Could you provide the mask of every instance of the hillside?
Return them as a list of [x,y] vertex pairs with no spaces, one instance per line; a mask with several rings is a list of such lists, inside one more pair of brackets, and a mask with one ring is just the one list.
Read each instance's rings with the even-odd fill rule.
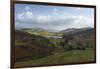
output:
[[[76,63],[94,61],[94,56],[93,52],[94,54],[95,44],[94,33],[95,33],[93,28],[82,28],[78,29],[67,29],[67,31],[65,30],[61,32],[62,31],[58,32],[50,32],[42,30],[32,29],[27,29],[15,30],[15,58],[16,64],[15,62],[15,67],[26,66],[30,65],[28,66],[42,65],[55,64],[60,63],[58,64],[69,63]],[[59,36],[63,38],[56,38],[53,36],[59,37]],[[50,36],[51,37],[46,37],[46,36]]]
[[70,49],[84,49],[91,48],[95,48],[95,34],[93,33],[95,33],[93,28],[83,28],[81,29],[74,29],[74,31],[64,32],[63,37],[64,40],[63,43],[62,43],[65,48]]
[[[71,30],[68,29],[60,32],[64,32],[62,33],[66,36],[70,35],[73,36],[77,36],[90,37],[90,36],[94,37],[94,33],[95,33],[93,28],[82,28],[78,29],[69,29]],[[66,33],[66,31],[67,31],[67,32]]]
[[52,52],[55,48],[53,45],[48,39],[41,36],[30,34],[29,33],[17,30],[15,32],[15,52],[16,56],[15,54],[16,58],[16,61],[26,60],[31,58],[32,57],[36,58],[35,57],[37,58],[49,55],[50,54],[52,54]]
[[35,35],[44,36],[42,37],[51,36],[61,36],[63,34],[61,33],[56,32],[46,29],[48,30],[44,29],[38,28],[31,29],[27,28],[24,28],[19,30],[22,31]]

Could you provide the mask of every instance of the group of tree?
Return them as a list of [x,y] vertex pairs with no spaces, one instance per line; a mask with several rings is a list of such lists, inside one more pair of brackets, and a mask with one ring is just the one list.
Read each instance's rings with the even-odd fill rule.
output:
[[[70,51],[70,50],[84,50],[88,48],[92,48],[93,46],[92,43],[90,42],[90,39],[83,38],[86,39],[86,40],[81,39],[79,36],[75,36],[70,34],[70,35],[65,35],[65,34],[63,35],[63,41],[62,42],[60,42],[61,45],[65,50]],[[77,39],[75,37],[77,37],[78,39],[83,40],[83,42],[80,41],[77,41]],[[87,40],[87,41],[86,41]]]

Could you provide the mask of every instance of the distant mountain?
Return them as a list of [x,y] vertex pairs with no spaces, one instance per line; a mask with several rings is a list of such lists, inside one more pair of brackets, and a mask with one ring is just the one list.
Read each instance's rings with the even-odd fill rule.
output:
[[59,32],[63,33],[69,32],[77,30],[79,29],[74,28],[69,28],[61,31]]
[[49,29],[37,28],[24,28],[20,29],[16,29],[19,30],[26,31],[30,31],[35,32],[33,31],[38,32],[59,32],[56,30]]
[[94,29],[95,28],[82,28],[78,29],[70,29],[69,32],[67,28],[67,33],[65,29],[63,32],[64,36],[70,36],[71,35],[76,37],[77,36],[90,37],[94,37],[94,32],[95,34]]
[[32,32],[36,31],[39,32],[46,31],[46,30],[39,28],[24,28],[20,30],[25,31],[34,31]]
[[71,28],[60,31],[62,33],[75,33],[88,30],[93,30],[93,28],[87,28],[89,27],[85,28]]

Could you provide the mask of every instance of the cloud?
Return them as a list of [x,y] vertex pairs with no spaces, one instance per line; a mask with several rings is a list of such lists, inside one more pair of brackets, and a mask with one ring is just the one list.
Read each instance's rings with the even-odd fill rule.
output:
[[16,21],[21,23],[22,21],[22,23],[25,22],[25,23],[28,22],[33,22],[34,20],[34,13],[30,11],[26,11],[21,13],[16,14],[15,21],[16,19]]
[[70,27],[75,28],[80,28],[85,27],[89,27],[88,24],[87,20],[88,22],[88,18],[87,18],[83,16],[75,16],[71,18],[75,19],[74,20],[74,21]]
[[37,15],[36,17],[36,21],[39,23],[48,23],[50,21],[50,17],[52,16],[49,15]]
[[76,28],[87,27],[90,25],[88,23],[89,19],[85,16],[78,15],[80,16],[76,15],[78,16],[76,16],[72,14],[73,15],[67,15],[69,14],[65,13],[60,14],[59,10],[56,8],[52,9],[52,10],[49,14],[47,13],[34,13],[36,12],[29,10],[31,9],[28,5],[25,9],[25,11],[21,13],[17,13],[16,18],[16,23],[19,23],[15,25],[18,26],[20,22],[20,25],[24,25],[22,26],[21,27],[25,26],[23,27],[38,27],[46,29],[48,28],[49,29],[53,29],[60,30],[73,27]]

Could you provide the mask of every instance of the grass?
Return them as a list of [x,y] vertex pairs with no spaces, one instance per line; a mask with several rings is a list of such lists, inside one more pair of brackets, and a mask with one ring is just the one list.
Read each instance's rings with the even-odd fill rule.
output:
[[27,30],[29,31],[25,31],[31,34],[40,35],[45,37],[46,36],[62,36],[62,33],[57,33],[44,31],[34,31],[34,32],[31,30]]
[[[40,32],[36,31],[36,32],[31,31],[26,31],[26,33],[29,32],[27,33],[29,34],[25,34],[25,36],[23,37],[20,38],[22,39],[15,40],[16,47],[17,46],[25,45],[28,46],[32,46],[36,48],[37,49],[36,47],[38,46],[40,50],[37,51],[40,53],[44,50],[41,48],[44,48],[45,50],[49,50],[50,48],[54,50],[52,52],[54,53],[51,55],[47,55],[44,57],[40,58],[36,58],[32,57],[34,59],[25,60],[18,62],[15,63],[15,67],[31,66],[43,65],[47,65],[60,64],[65,64],[74,63],[89,62],[94,61],[95,56],[94,55],[94,50],[91,49],[93,48],[89,49],[88,48],[87,46],[86,49],[83,50],[79,49],[75,50],[74,48],[72,51],[67,51],[67,49],[64,49],[66,48],[62,46],[65,46],[60,43],[65,41],[63,40],[65,39],[50,38],[44,37],[47,36],[60,36],[63,34],[60,34],[42,31],[43,32],[39,31]],[[72,44],[73,47],[77,46],[75,47],[79,46],[81,47],[85,45],[88,46],[92,46],[94,42],[89,39],[89,40],[86,38],[83,39],[82,37],[81,42],[79,37],[78,37],[73,40],[69,42]],[[23,41],[24,37],[27,37],[27,36],[31,39],[27,39],[26,42],[24,39]],[[20,34],[19,32],[18,37],[20,37],[20,35],[23,35],[24,34],[23,32]],[[67,47],[69,46],[67,45],[69,44],[65,43],[66,47]],[[29,55],[27,53],[23,52],[25,55]],[[80,46],[78,43],[78,42],[82,44]],[[44,52],[42,53],[44,53],[48,52],[46,51]],[[31,35],[32,35],[33,33],[33,36],[28,36]],[[53,47],[54,45],[56,47]],[[32,51],[31,54],[33,54]],[[51,45],[52,47],[50,47]],[[89,41],[91,42],[88,42]],[[60,47],[57,47],[58,46]]]
[[18,67],[32,65],[32,66],[39,65],[44,65],[57,64],[62,64],[66,63],[64,64],[70,63],[74,63],[85,62],[94,61],[94,53],[93,55],[94,51],[92,50],[75,50],[71,51],[67,51],[59,53],[55,53],[52,55],[39,59],[26,61],[21,62],[17,62],[15,63],[15,67]]

